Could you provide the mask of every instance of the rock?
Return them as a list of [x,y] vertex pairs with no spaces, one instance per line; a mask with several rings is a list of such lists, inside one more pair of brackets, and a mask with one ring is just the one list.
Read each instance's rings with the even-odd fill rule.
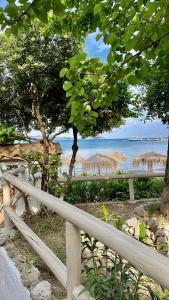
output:
[[128,232],[129,234],[133,236],[135,232],[134,228],[133,227],[129,227]]
[[2,232],[0,232],[0,246],[3,246],[6,242],[8,238],[7,234],[6,234]]
[[11,240],[15,238],[16,234],[16,230],[15,229],[11,229],[8,233],[8,235]]
[[166,235],[166,233],[164,229],[157,229],[155,233],[155,236],[158,237],[158,236],[165,237]]
[[151,239],[153,235],[153,231],[152,233],[149,229],[146,229],[146,236]]
[[153,246],[154,244],[152,239],[148,238],[147,237],[145,241],[146,243],[147,244]]
[[126,220],[125,223],[128,227],[134,227],[135,228],[137,226],[138,222],[137,218],[133,217],[133,218]]
[[157,245],[157,250],[162,250],[163,251],[168,252],[168,247],[166,239],[164,236],[158,236],[156,241]]
[[159,224],[158,223],[156,218],[152,218],[148,221],[147,226],[147,228],[153,231],[155,231],[158,227]]
[[27,267],[26,258],[25,257],[21,255],[17,255],[14,259],[13,257],[13,260],[19,270],[20,271],[21,271],[25,268]]
[[146,214],[146,212],[144,208],[144,205],[141,205],[139,206],[134,209],[134,213],[138,216],[142,218],[144,218]]
[[31,291],[31,294],[32,300],[50,300],[52,299],[51,290],[51,284],[47,281],[43,281],[39,282]]
[[14,258],[20,254],[19,250],[13,245],[12,246],[12,243],[10,247],[6,247],[6,249],[8,253],[8,255],[12,258]]
[[124,223],[122,226],[121,231],[122,231],[126,233],[128,233],[129,226],[128,228],[127,224]]
[[32,266],[31,267],[25,268],[22,270],[22,276],[21,274],[22,280],[24,285],[28,287],[34,286],[38,283],[40,275],[40,273],[38,269],[36,267]]

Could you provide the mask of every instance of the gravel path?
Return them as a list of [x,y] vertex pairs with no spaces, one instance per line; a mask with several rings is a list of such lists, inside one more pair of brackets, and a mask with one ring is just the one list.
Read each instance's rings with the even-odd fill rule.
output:
[[2,247],[0,247],[0,300],[28,300],[32,299],[30,298],[28,290],[23,286],[20,277],[20,275],[14,264],[11,260],[7,255],[6,250]]

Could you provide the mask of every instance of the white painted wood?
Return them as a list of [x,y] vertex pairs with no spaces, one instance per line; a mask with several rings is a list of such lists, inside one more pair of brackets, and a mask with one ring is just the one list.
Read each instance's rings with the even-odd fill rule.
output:
[[[24,214],[25,210],[25,205],[24,196],[22,193],[22,195],[18,201],[16,207],[16,211],[19,216],[22,216]],[[18,174],[18,177],[22,180],[26,180],[26,168],[24,168],[23,171]],[[20,168],[19,168],[20,170],[22,169]]]
[[66,222],[66,247],[67,267],[67,300],[71,300],[73,299],[73,295],[72,294],[75,287],[80,285],[81,269],[81,242],[80,231],[77,227],[72,224],[68,222]]
[[67,271],[65,266],[53,253],[37,235],[31,230],[21,218],[17,216],[17,214],[9,207],[5,209],[6,213],[7,214],[18,229],[23,235],[28,242],[30,243],[33,248],[43,260],[56,277],[64,287],[66,287],[67,275]]
[[87,291],[83,285],[80,285],[76,287],[75,288],[73,291],[73,300],[95,300],[95,298],[91,297],[90,293]]
[[38,189],[23,181],[19,180],[9,173],[2,174],[6,180],[10,182],[16,187],[24,192],[33,196],[44,205],[51,209],[79,228],[90,234],[98,240],[103,243],[111,249],[129,261],[135,267],[140,270],[160,284],[165,288],[169,289],[169,259],[165,257],[149,247],[136,240],[131,237],[100,220],[63,201]]
[[3,205],[4,209],[3,213],[4,223],[4,227],[6,231],[7,231],[11,229],[13,225],[10,219],[6,213],[5,212],[5,208],[10,206],[10,185],[8,181],[4,180],[3,185]]
[[[146,178],[161,177],[165,177],[165,174],[160,172],[161,173],[143,173],[125,174],[117,175],[99,176],[76,176],[71,178],[71,181],[95,181],[117,179],[127,179],[134,178],[132,179],[141,178]],[[65,183],[67,180],[64,178],[60,178],[57,180],[61,183]]]
[[129,191],[130,201],[128,202],[133,203],[135,202],[134,191],[134,180],[135,179],[132,178],[128,179],[129,187]]

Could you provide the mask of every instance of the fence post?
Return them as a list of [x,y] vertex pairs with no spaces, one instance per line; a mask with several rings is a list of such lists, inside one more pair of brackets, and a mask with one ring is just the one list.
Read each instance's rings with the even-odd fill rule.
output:
[[3,201],[4,211],[3,209],[4,213],[4,227],[6,231],[10,230],[13,226],[13,225],[10,219],[6,213],[5,212],[5,207],[9,207],[10,205],[10,185],[8,181],[4,180],[3,183]]
[[67,267],[67,300],[71,300],[74,298],[73,297],[72,293],[75,287],[80,285],[81,269],[81,243],[80,232],[79,228],[68,222],[66,222],[66,247]]
[[129,187],[129,192],[130,200],[129,201],[130,203],[134,203],[135,202],[134,191],[134,180],[135,179],[132,178],[128,179]]

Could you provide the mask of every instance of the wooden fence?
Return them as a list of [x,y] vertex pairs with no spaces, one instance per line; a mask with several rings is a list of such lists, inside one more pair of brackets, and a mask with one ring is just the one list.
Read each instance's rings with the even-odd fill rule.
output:
[[[81,285],[81,238],[80,231],[82,230],[86,232],[126,259],[137,269],[143,272],[165,288],[169,289],[169,259],[154,250],[122,232],[109,225],[97,218],[49,194],[44,192],[21,179],[16,177],[17,174],[24,171],[23,167],[13,173],[7,172],[3,174],[4,181],[3,188],[4,222],[4,227],[8,230],[10,229],[13,223],[23,235],[33,248],[40,256],[51,270],[59,281],[67,290],[67,300],[80,299],[92,299],[90,295],[78,294],[84,288]],[[67,261],[66,266],[62,263],[42,241],[25,223],[12,209],[12,205],[17,199],[10,199],[10,184],[20,191],[19,192],[29,195],[35,198],[43,205],[54,211],[66,220],[66,249]]]
[[[76,176],[72,177],[71,181],[74,182],[96,181],[113,180],[113,179],[124,180],[128,180],[129,188],[129,199],[131,199],[127,202],[131,203],[135,203],[134,181],[134,180],[140,178],[146,178],[163,177],[166,175],[163,173],[135,173],[133,174],[122,174],[118,175],[100,176]],[[58,181],[61,183],[66,183],[66,178],[60,178]],[[155,200],[160,200],[156,198],[156,199],[144,199],[150,201]],[[145,200],[143,199],[141,199],[141,201]]]

